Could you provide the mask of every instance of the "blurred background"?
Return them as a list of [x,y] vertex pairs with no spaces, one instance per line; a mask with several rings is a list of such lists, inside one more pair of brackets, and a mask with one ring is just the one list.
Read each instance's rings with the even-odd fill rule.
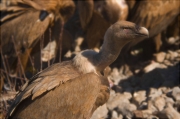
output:
[[21,88],[23,84],[35,74],[55,63],[72,59],[79,52],[86,49],[92,49],[98,52],[103,42],[103,38],[106,31],[111,25],[118,21],[124,20],[133,22],[140,26],[146,27],[149,31],[149,38],[141,41],[129,43],[122,49],[121,53],[117,59],[109,68],[108,78],[111,89],[111,95],[109,101],[104,105],[98,108],[93,114],[92,119],[148,119],[157,119],[162,118],[179,119],[180,115],[180,90],[179,71],[180,51],[179,47],[180,41],[180,0],[32,0],[0,0],[1,21],[0,46],[0,89],[1,93],[0,102],[0,118],[4,118],[10,105],[16,94]]

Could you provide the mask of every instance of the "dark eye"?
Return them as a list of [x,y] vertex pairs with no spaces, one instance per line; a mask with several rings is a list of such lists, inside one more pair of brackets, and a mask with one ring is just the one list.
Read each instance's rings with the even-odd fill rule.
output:
[[123,28],[123,32],[127,34],[127,33],[131,33],[132,32],[131,29],[127,28]]

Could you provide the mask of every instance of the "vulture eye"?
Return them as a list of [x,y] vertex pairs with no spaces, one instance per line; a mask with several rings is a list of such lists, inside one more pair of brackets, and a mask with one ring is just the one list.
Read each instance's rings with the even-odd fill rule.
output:
[[130,28],[123,28],[124,33],[126,33],[127,34],[132,32]]

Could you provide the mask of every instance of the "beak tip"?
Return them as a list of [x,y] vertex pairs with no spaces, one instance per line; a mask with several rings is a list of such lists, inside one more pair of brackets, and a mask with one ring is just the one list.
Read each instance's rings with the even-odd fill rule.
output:
[[140,32],[145,35],[149,38],[149,30],[148,32],[147,28],[143,27],[141,27],[141,31]]

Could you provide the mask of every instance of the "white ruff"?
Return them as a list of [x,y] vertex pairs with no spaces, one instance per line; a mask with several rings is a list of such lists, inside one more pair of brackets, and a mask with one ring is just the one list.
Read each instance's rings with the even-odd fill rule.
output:
[[73,59],[73,64],[78,68],[80,72],[84,73],[88,73],[92,72],[96,73],[96,68],[93,64],[93,56],[98,53],[92,50],[86,50],[84,51],[83,51],[76,55]]

